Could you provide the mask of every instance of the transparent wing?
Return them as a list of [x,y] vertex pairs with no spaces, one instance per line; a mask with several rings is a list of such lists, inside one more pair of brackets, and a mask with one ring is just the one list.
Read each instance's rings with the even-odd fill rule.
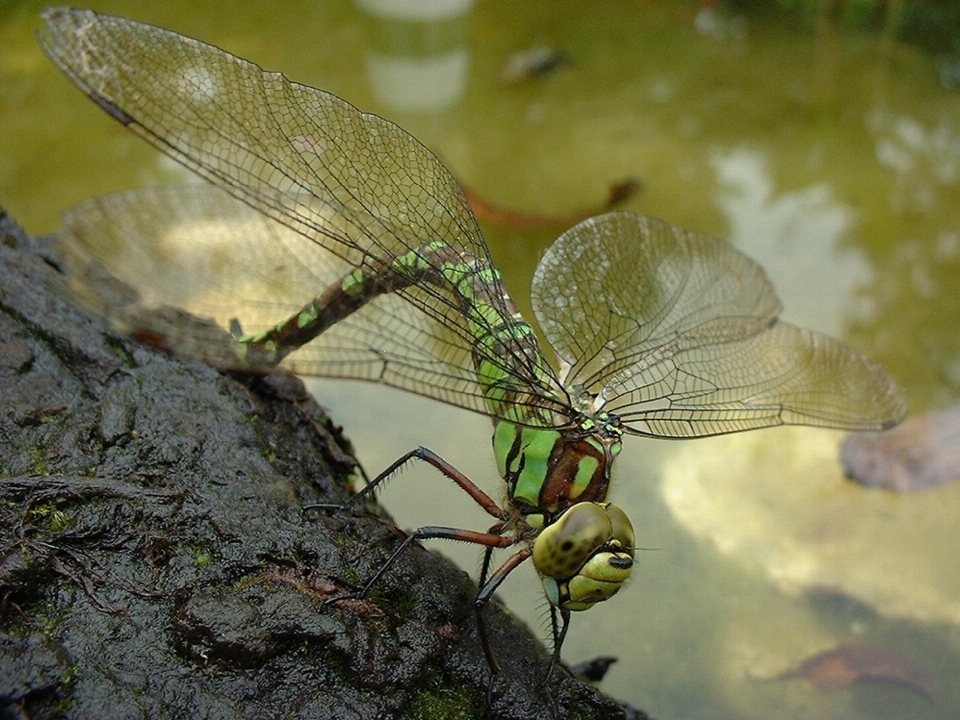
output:
[[[257,334],[298,311],[308,299],[303,288],[320,291],[352,270],[349,263],[209,184],[140,189],[85,201],[65,213],[59,241],[79,294],[96,310],[126,331],[169,345],[179,353],[225,368],[245,369],[244,359],[231,348],[232,340],[224,330],[236,321],[245,333]],[[282,365],[300,374],[377,381],[480,412],[488,412],[472,366],[472,349],[459,334],[393,293],[374,299],[286,358]],[[155,310],[171,305],[215,322],[214,327]],[[116,278],[128,288],[123,293],[103,283],[106,277]]]
[[[151,144],[308,242],[292,242],[289,235],[282,236],[308,270],[314,267],[309,255],[322,250],[354,268],[368,268],[438,240],[455,249],[466,262],[476,258],[491,262],[474,217],[453,177],[429,150],[394,124],[361,111],[334,95],[293,82],[207,44],[156,27],[86,10],[55,8],[45,12],[46,31],[40,36],[44,49],[57,65],[105,111]],[[404,323],[413,343],[419,332],[431,332],[430,349],[444,348],[434,359],[439,375],[461,378],[465,350],[473,346],[476,334],[516,325],[504,293],[491,293],[494,312],[475,319],[481,328],[469,328],[456,301],[446,289],[421,283],[398,293],[412,307],[402,311],[394,299],[383,300],[395,320],[391,338],[398,340]],[[563,392],[543,362],[534,370],[524,349],[499,347],[496,354],[479,347],[477,353],[529,388],[528,398],[542,397],[545,404],[562,401]],[[319,288],[297,286],[303,291],[298,308]],[[459,381],[443,389],[451,397],[462,391]],[[463,396],[456,404],[473,407],[473,400]],[[274,227],[265,237],[281,236]]]
[[[487,258],[487,251],[476,222],[453,177],[430,151],[399,127],[375,115],[363,113],[337,96],[293,82],[211,45],[150,25],[82,9],[54,8],[44,12],[46,31],[39,37],[44,49],[64,73],[110,115],[165,153],[277,221],[314,240],[357,268],[372,258],[396,256],[429,240],[442,240],[474,256]],[[335,233],[326,222],[330,208],[342,218],[343,226]]]
[[899,420],[905,411],[887,374],[854,350],[827,337],[776,320],[781,306],[761,268],[746,256],[718,239],[678,228],[660,220],[627,213],[611,213],[585,221],[564,234],[545,254],[535,274],[532,292],[535,313],[562,366],[561,380],[580,401],[618,414],[632,433],[680,438],[705,436],[787,423],[855,429],[883,428]]

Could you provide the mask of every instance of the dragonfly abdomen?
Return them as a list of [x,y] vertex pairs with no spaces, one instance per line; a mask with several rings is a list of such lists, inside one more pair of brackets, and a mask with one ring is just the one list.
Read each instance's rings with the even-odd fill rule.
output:
[[314,339],[322,333],[380,295],[406,287],[412,283],[403,281],[402,277],[390,271],[368,272],[357,269],[349,273],[317,295],[297,313],[264,332],[238,337],[239,341],[246,345],[246,362],[255,367],[270,367],[278,364],[288,355]]
[[[491,414],[518,422],[542,425],[551,424],[553,414],[533,404],[539,395],[538,387],[550,382],[546,364],[532,328],[523,318],[507,293],[498,270],[486,259],[464,253],[440,241],[429,243],[386,262],[380,260],[370,268],[356,268],[316,296],[297,313],[264,332],[239,338],[247,345],[246,362],[255,367],[276,365],[288,355],[379,296],[412,288],[434,288],[430,294],[457,307],[465,321],[464,331],[471,339],[474,367]],[[418,305],[417,297],[411,293],[407,298]]]
[[393,264],[408,263],[414,271],[426,265],[432,284],[448,286],[467,324],[468,335],[472,340],[472,352],[475,371],[492,416],[538,425],[553,425],[553,414],[536,402],[541,395],[539,388],[550,385],[551,375],[532,328],[523,318],[506,289],[499,271],[485,258],[464,253],[444,243],[432,243],[432,258],[409,252]]

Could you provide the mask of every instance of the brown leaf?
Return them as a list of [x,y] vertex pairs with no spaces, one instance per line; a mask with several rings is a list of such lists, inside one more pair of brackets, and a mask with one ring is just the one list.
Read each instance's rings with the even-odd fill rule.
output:
[[839,646],[813,655],[805,659],[796,669],[781,675],[780,678],[803,677],[822,690],[838,690],[857,682],[872,681],[898,684],[923,695],[932,702],[937,701],[937,692],[933,680],[927,672],[909,659],[898,653],[883,647],[866,644],[853,644]]

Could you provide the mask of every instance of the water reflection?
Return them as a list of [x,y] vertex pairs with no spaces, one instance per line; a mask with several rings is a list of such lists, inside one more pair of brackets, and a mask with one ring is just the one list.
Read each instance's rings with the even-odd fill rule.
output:
[[928,212],[943,200],[944,188],[952,188],[957,184],[960,161],[960,133],[954,123],[940,117],[933,125],[910,115],[877,110],[868,115],[867,127],[874,138],[878,163],[893,172],[896,179],[891,191],[890,206],[899,213]]
[[435,112],[455,103],[463,93],[469,61],[466,39],[466,22],[473,0],[432,0],[428,2],[398,2],[394,0],[357,0],[358,5],[368,16],[366,64],[369,80],[376,98],[387,107],[399,111]]
[[[870,266],[859,251],[851,247],[843,248],[843,241],[855,224],[855,212],[838,201],[828,183],[820,182],[795,190],[778,190],[776,179],[771,176],[767,161],[760,151],[737,147],[729,150],[716,151],[710,159],[720,191],[717,195],[717,204],[726,215],[729,225],[728,240],[756,258],[777,281],[779,294],[792,321],[833,334],[842,332],[844,319],[850,314],[849,298],[857,287],[867,283],[871,277]],[[811,297],[809,290],[813,287],[830,287],[830,292]]]

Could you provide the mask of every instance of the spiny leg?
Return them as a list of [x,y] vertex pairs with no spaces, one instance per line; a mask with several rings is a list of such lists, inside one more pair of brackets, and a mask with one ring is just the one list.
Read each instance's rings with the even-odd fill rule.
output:
[[[481,588],[475,600],[475,609],[476,621],[484,653],[491,671],[491,675],[487,689],[488,704],[492,703],[494,682],[501,669],[489,640],[483,618],[483,611],[504,579],[515,569],[533,554],[532,548],[525,548],[513,554],[488,578],[494,546],[490,546],[485,550],[482,563],[480,579]],[[543,679],[545,688],[554,667],[560,664],[560,652],[570,623],[570,612],[559,608],[551,604],[550,609],[553,649],[549,665]]]
[[[568,630],[570,622],[570,611],[558,608],[551,604],[550,608],[551,626],[553,642],[553,650],[550,663],[544,679],[545,683],[555,667],[561,665],[560,655],[562,646]],[[560,619],[558,623],[558,614]]]
[[491,548],[505,548],[517,543],[515,538],[495,534],[441,526],[425,526],[415,530],[408,535],[358,592],[329,599],[324,604],[350,599],[361,599],[366,597],[375,585],[384,575],[405,550],[415,541],[433,539],[447,539],[481,545]]
[[483,617],[483,611],[504,579],[515,569],[532,555],[532,548],[527,547],[513,554],[491,575],[487,577],[493,550],[496,546],[491,545],[485,550],[480,579],[480,589],[474,602],[476,621],[484,653],[491,671],[491,684],[488,688],[488,695],[492,688],[493,679],[500,671],[500,667],[488,638]]
[[464,474],[447,461],[432,451],[421,446],[403,455],[379,474],[360,491],[343,504],[312,504],[303,506],[303,510],[332,510],[339,511],[348,509],[375,492],[378,487],[393,476],[401,467],[411,460],[416,459],[428,463],[454,482],[470,496],[488,514],[501,521],[505,519],[505,512],[495,501]]
[[[460,471],[433,451],[423,447],[419,447],[400,457],[383,471],[358,493],[342,505],[328,504],[317,504],[304,506],[304,511],[314,509],[342,510],[373,494],[379,486],[411,459],[418,459],[432,465],[471,496],[477,504],[498,521],[488,533],[441,526],[424,526],[410,533],[359,591],[353,594],[331,598],[327,603],[348,599],[364,598],[409,545],[414,541],[438,538],[456,540],[486,546],[488,558],[493,548],[506,548],[517,543],[516,538],[502,535],[505,512],[495,501]],[[495,672],[499,670],[485,635],[481,632],[485,654],[491,667]],[[522,556],[515,564],[529,557],[530,550],[521,551]],[[499,576],[489,593],[503,580]],[[478,609],[478,626],[482,627]],[[481,582],[485,582],[486,569]],[[486,604],[486,599],[479,607]]]
[[[550,661],[542,679],[545,695],[554,707],[554,715],[560,717],[564,715],[558,699],[550,690],[548,682],[555,666],[560,665],[560,654],[563,642],[569,627],[570,617],[570,611],[561,609],[551,603],[549,607],[550,614],[553,648]],[[560,619],[558,622],[558,614]]]
[[474,602],[476,623],[485,657],[491,670],[491,679],[488,693],[492,691],[494,677],[500,672],[500,667],[488,638],[482,613],[496,590],[508,574],[532,555],[532,548],[525,548],[513,554],[488,578],[493,549],[510,547],[518,542],[516,537],[502,535],[504,512],[499,505],[466,476],[445,460],[426,448],[420,447],[407,453],[389,466],[359,493],[343,505],[309,505],[303,509],[345,509],[362,497],[369,496],[383,482],[408,461],[415,458],[429,463],[467,492],[478,504],[498,521],[488,533],[441,526],[424,526],[410,533],[358,592],[329,599],[324,604],[350,599],[361,599],[367,596],[372,589],[411,543],[417,540],[438,539],[450,539],[486,546],[480,581],[481,588]]

